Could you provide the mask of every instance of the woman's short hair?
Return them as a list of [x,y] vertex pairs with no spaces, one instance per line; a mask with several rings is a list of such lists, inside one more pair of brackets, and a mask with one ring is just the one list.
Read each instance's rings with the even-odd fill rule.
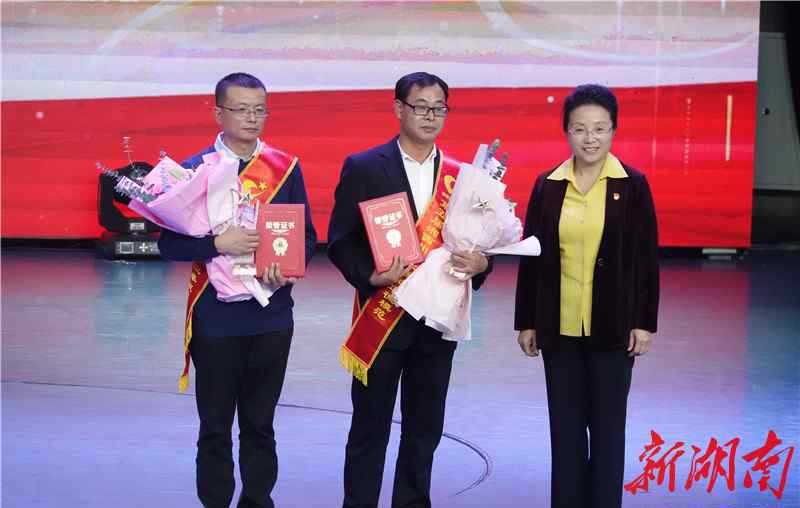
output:
[[395,100],[406,101],[411,90],[415,85],[421,88],[438,85],[442,88],[445,98],[445,102],[449,97],[449,88],[446,82],[436,75],[425,72],[415,72],[401,77],[397,82],[395,88]]
[[610,116],[613,130],[617,128],[618,104],[616,97],[610,89],[604,86],[597,84],[584,84],[576,87],[566,98],[563,105],[563,130],[566,132],[568,128],[569,120],[572,111],[581,106],[588,105],[597,105],[607,110]]

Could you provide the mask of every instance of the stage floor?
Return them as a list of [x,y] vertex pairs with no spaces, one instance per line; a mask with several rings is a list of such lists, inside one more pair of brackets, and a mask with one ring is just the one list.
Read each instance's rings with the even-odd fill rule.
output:
[[[179,395],[176,382],[181,367],[182,327],[189,264],[157,261],[106,261],[86,252],[9,249],[2,252],[2,505],[6,507],[196,507],[194,464],[197,418],[192,394]],[[675,489],[651,479],[648,492],[624,493],[625,507],[682,508],[759,508],[800,506],[800,456],[795,456],[783,475],[790,449],[799,445],[800,409],[800,252],[753,250],[741,261],[664,258],[659,326],[651,354],[636,360],[629,404],[625,481],[630,484],[645,470],[640,458],[654,430],[666,441],[655,460],[681,441],[684,454],[675,461]],[[457,347],[443,440],[435,458],[432,493],[434,507],[549,507],[549,440],[542,360],[522,356],[512,326],[516,262],[500,259],[486,286],[475,295],[473,313],[474,340]],[[348,329],[353,293],[322,253],[316,255],[306,278],[295,288],[295,334],[276,427],[281,472],[274,495],[277,506],[310,508],[342,505],[341,473],[350,412],[349,377],[339,366],[337,350]],[[695,444],[702,456],[713,437],[730,452],[733,439],[740,438],[734,456],[733,492],[722,474],[708,493],[713,471],[687,488]],[[783,442],[763,458],[779,453],[762,492],[758,483],[765,473],[751,471],[753,486],[745,487],[745,473],[757,465],[745,455],[763,446],[771,429]],[[390,443],[381,506],[388,506],[399,429],[396,424]],[[778,489],[782,478],[786,481],[779,501],[769,488]],[[723,469],[730,472],[730,456],[719,455]]]

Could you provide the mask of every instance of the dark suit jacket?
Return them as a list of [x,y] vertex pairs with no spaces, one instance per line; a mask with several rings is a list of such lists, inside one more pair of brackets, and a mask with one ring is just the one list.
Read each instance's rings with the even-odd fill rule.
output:
[[[607,184],[605,223],[595,265],[592,299],[592,330],[586,344],[596,348],[611,349],[627,347],[630,329],[636,328],[656,332],[659,294],[659,270],[657,256],[657,222],[651,193],[645,175],[635,169],[623,164],[629,178],[609,178]],[[537,344],[540,348],[557,347],[560,334],[560,272],[559,220],[568,182],[546,179],[554,170],[542,174],[537,178],[527,210],[524,236],[534,235],[539,238],[542,248],[541,257],[521,257],[518,274],[515,317],[515,330],[536,329]]]
[[[377,289],[368,282],[375,267],[358,204],[363,201],[399,192],[406,192],[416,222],[418,216],[398,145],[396,137],[385,144],[348,156],[343,165],[339,182],[335,192],[335,202],[329,225],[328,238],[328,256],[350,284],[357,290],[361,305]],[[473,289],[479,288],[492,267],[490,259],[489,269],[482,274],[472,278]],[[398,325],[395,330],[404,328],[404,321],[414,320],[406,314]],[[438,167],[441,154],[437,154],[434,167]],[[391,340],[397,333],[393,332]]]

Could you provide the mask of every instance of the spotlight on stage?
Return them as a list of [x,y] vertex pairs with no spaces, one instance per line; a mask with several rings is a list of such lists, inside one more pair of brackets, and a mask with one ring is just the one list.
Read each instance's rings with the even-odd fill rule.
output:
[[[102,172],[99,177],[98,196],[98,216],[100,224],[105,229],[98,243],[98,250],[101,256],[108,258],[143,257],[160,257],[157,242],[160,229],[157,225],[137,215],[127,207],[131,199],[115,190],[116,180]],[[139,183],[154,167],[146,162],[134,162],[126,166],[113,171],[120,176],[125,176]]]

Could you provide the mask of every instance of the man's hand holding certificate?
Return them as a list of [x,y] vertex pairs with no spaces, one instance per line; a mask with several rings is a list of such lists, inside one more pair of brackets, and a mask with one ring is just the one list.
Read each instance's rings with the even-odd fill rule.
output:
[[405,191],[358,203],[363,218],[377,273],[385,272],[394,267],[396,272],[395,258],[399,257],[403,266],[420,262],[424,259],[409,202]]
[[401,255],[395,255],[391,264],[387,270],[379,272],[377,266],[370,277],[369,282],[373,287],[384,287],[389,286],[399,280],[405,272],[408,265],[403,261]]

